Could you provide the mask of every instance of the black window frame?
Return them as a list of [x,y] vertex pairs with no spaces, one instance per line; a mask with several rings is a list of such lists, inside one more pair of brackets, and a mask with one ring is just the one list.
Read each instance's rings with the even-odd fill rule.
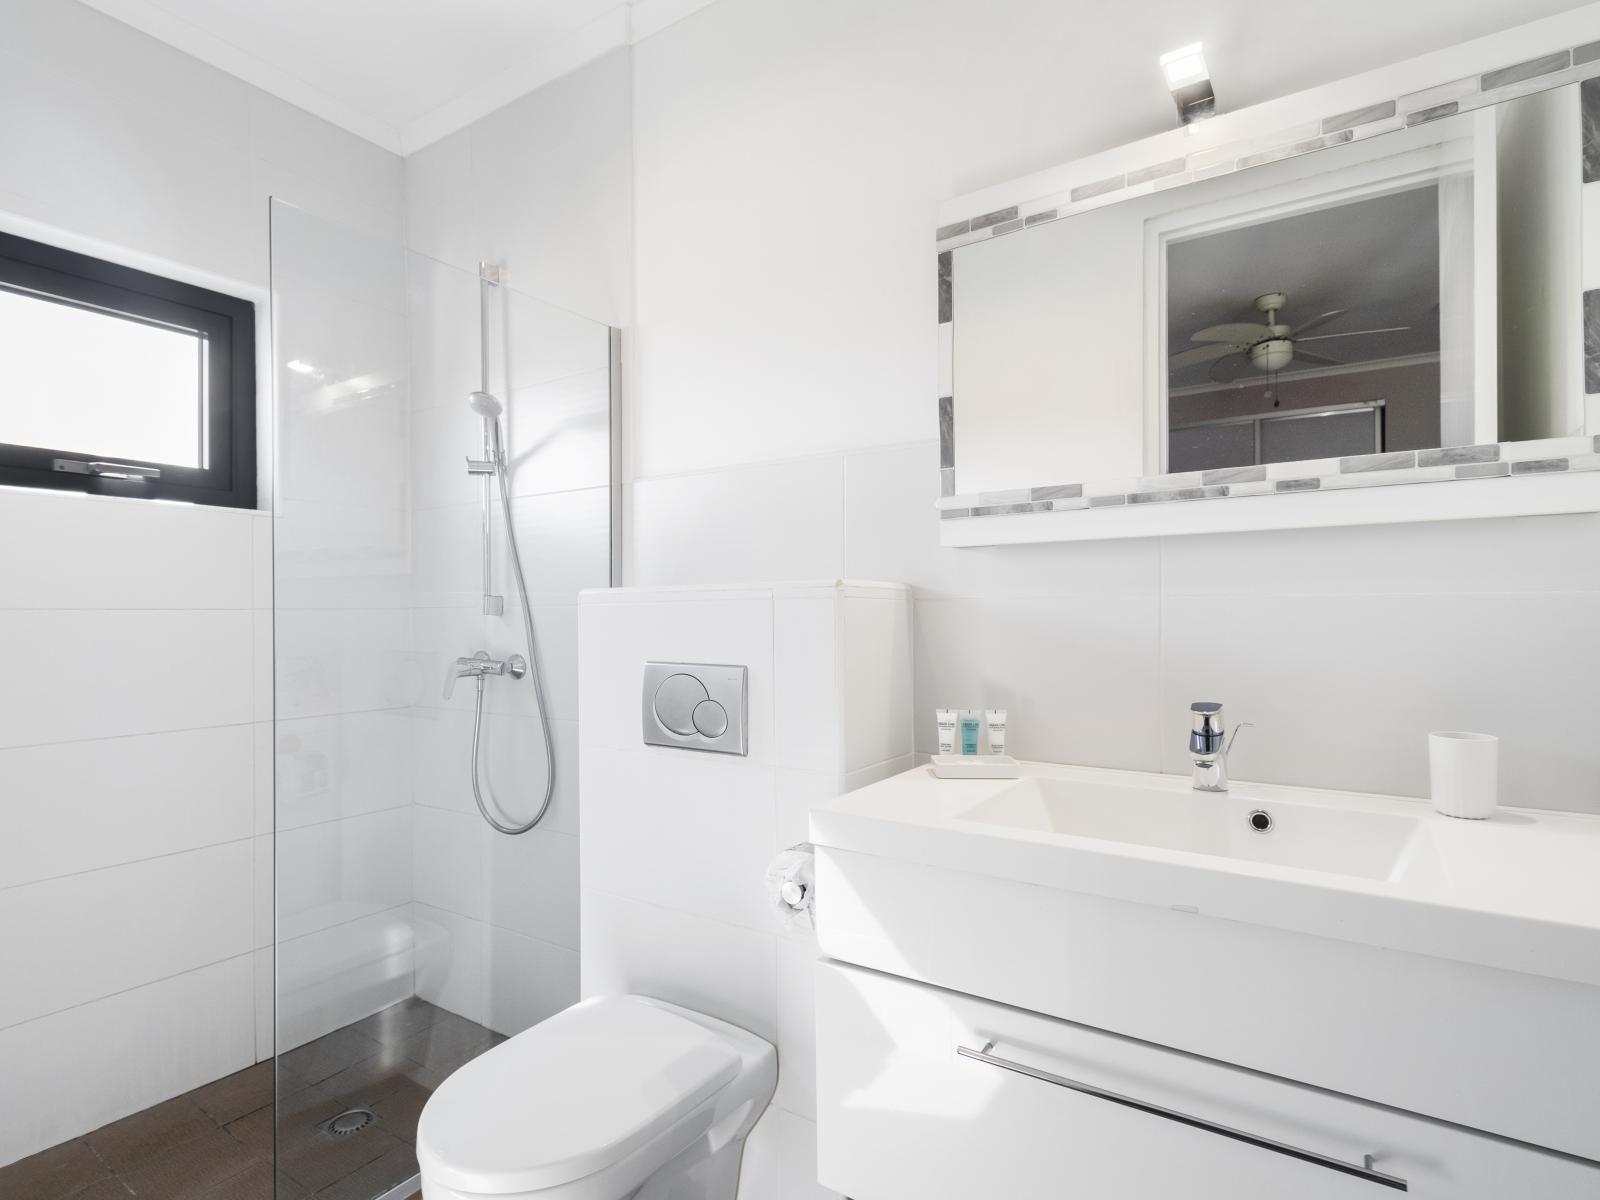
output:
[[251,301],[14,235],[0,232],[0,290],[168,328],[179,328],[205,337],[205,467],[188,467],[152,461],[118,458],[116,464],[155,469],[160,477],[122,478],[89,470],[84,464],[101,458],[100,453],[69,447],[39,447],[0,442],[0,485],[75,491],[99,495],[187,501],[199,504],[254,509],[257,501],[256,350],[256,309]]

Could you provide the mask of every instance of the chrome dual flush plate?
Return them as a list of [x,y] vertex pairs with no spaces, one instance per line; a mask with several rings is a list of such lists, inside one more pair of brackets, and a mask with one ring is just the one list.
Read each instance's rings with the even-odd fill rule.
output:
[[644,665],[641,702],[643,742],[650,745],[742,755],[747,755],[747,667],[736,665],[648,662]]

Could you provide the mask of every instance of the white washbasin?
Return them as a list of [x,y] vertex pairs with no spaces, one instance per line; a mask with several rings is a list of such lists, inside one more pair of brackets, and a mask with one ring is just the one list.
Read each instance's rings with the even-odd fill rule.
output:
[[[920,766],[811,809],[811,839],[822,856],[837,851],[1322,936],[1600,986],[1600,816],[1503,808],[1487,821],[1457,820],[1434,813],[1425,800],[1235,781],[1229,793],[1196,792],[1186,777],[1025,762],[1020,780],[942,780]],[[1256,833],[1248,819],[1258,809],[1272,816],[1272,830]]]
[[955,816],[960,820],[1029,831],[1051,833],[1376,880],[1395,879],[1416,856],[1411,852],[1425,835],[1416,817],[1255,799],[1243,795],[1174,791],[1137,782],[1028,777]]

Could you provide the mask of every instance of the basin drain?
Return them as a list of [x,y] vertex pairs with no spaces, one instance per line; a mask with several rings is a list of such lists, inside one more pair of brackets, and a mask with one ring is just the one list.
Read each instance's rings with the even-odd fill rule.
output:
[[1274,820],[1270,813],[1264,810],[1258,809],[1252,811],[1248,817],[1248,822],[1252,830],[1258,833],[1267,833],[1273,828]]
[[364,1107],[354,1107],[336,1115],[322,1125],[322,1130],[329,1135],[342,1138],[355,1134],[366,1128],[374,1122],[376,1117],[373,1111]]

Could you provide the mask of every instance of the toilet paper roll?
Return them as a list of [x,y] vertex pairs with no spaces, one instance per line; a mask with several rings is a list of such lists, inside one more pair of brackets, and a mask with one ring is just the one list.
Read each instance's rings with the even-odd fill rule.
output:
[[780,924],[786,929],[810,930],[814,928],[814,895],[815,883],[813,847],[808,843],[802,843],[778,853],[768,865],[764,877],[764,885]]

